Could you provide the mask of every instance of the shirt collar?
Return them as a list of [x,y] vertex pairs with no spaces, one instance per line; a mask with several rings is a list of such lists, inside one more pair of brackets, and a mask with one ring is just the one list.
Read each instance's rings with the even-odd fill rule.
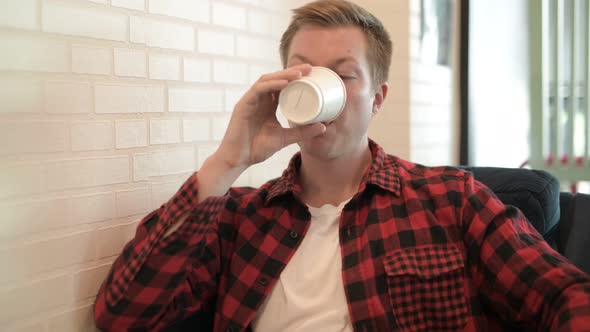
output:
[[[368,184],[374,185],[390,192],[396,196],[400,197],[400,182],[396,158],[387,155],[383,148],[369,138],[369,145],[372,155],[372,161],[365,174],[359,190],[363,191]],[[270,185],[269,193],[266,199],[267,203],[274,198],[285,194],[290,193],[300,196],[302,189],[299,179],[299,170],[301,166],[301,154],[299,152],[294,155],[280,178]]]

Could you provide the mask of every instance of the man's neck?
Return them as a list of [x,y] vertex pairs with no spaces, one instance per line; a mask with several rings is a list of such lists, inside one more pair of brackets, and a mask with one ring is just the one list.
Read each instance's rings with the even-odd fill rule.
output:
[[337,205],[357,193],[360,184],[364,175],[372,160],[371,150],[366,139],[358,147],[343,155],[333,159],[328,159],[317,158],[308,154],[302,153],[302,164],[300,170],[300,179],[303,190],[302,198],[306,204],[317,207],[327,204]]

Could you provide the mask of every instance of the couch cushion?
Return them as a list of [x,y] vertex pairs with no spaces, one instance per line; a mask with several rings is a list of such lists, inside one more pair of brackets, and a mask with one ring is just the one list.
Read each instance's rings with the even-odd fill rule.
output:
[[504,204],[515,206],[520,209],[535,228],[547,239],[556,227],[559,221],[560,215],[559,195],[560,191],[559,182],[555,177],[544,171],[524,169],[498,168],[496,167],[463,167],[463,169],[471,172],[477,180],[490,188]]
[[576,195],[561,193],[562,208],[562,212],[560,220],[558,241],[560,252],[573,263],[585,272],[590,273],[590,259],[588,253],[588,243],[590,243],[590,195],[578,193]]

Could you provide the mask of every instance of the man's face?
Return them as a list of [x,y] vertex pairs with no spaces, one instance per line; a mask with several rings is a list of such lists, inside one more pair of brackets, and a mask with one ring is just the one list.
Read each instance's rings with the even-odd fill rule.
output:
[[345,27],[329,28],[314,26],[304,26],[293,37],[288,54],[287,67],[304,63],[308,63],[314,66],[321,66],[329,68],[340,75],[346,86],[347,98],[345,108],[339,117],[333,122],[327,125],[326,134],[300,142],[301,151],[317,158],[326,159],[332,159],[366,148],[367,132],[372,113],[380,107],[387,90],[387,84],[380,85],[375,89],[372,85],[372,80],[370,68],[366,54],[366,38],[363,32],[357,27]]

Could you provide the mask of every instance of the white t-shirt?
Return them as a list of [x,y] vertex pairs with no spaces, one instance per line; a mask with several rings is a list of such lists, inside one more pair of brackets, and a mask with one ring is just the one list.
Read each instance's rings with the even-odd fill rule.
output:
[[269,295],[258,311],[251,325],[254,332],[273,332],[314,331],[343,332],[353,331],[348,310],[342,278],[342,259],[339,238],[339,222],[342,210],[348,200],[338,206],[326,205],[319,208],[309,207],[311,215],[311,223],[308,231],[298,249],[281,274],[277,282]]

